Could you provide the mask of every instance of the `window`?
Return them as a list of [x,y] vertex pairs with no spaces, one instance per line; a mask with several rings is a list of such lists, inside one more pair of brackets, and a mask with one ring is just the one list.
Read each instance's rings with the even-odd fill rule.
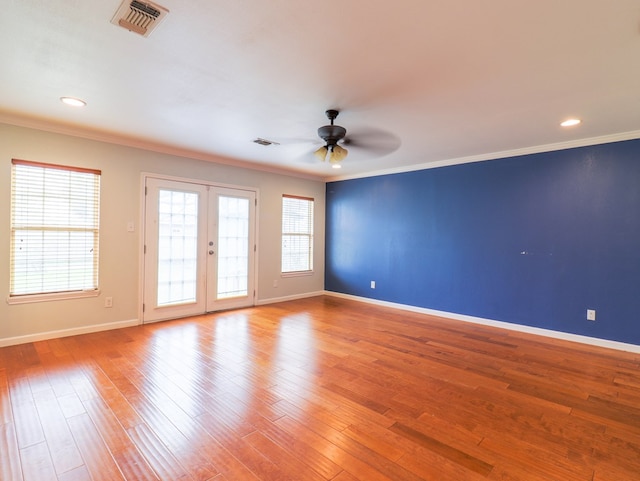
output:
[[313,271],[313,214],[314,200],[310,198],[283,195],[282,236],[282,273],[305,272]]
[[97,291],[98,285],[98,259],[100,171],[13,159],[12,164],[11,218],[10,274],[10,301],[30,296]]

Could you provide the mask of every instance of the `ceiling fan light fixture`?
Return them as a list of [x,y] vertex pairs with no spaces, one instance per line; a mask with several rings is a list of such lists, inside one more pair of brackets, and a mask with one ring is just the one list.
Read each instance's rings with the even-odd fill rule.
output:
[[325,161],[328,150],[327,146],[322,146],[314,152],[314,155],[320,160],[324,162]]
[[329,162],[332,164],[337,164],[341,162],[348,154],[348,150],[338,145],[335,145],[333,148],[329,157]]
[[314,152],[314,155],[323,162],[327,160],[331,164],[332,168],[340,169],[342,160],[348,156],[348,150],[337,144],[342,141],[346,135],[346,128],[334,124],[334,120],[339,114],[339,110],[327,110],[325,113],[331,124],[323,126],[318,129],[318,136],[325,141],[325,145]]

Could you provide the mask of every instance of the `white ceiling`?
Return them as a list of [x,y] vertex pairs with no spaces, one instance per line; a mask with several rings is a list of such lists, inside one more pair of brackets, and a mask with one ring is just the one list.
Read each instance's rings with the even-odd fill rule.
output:
[[[122,0],[0,0],[0,121],[174,153],[207,160],[244,163],[328,179],[339,173],[309,154],[321,144],[315,130],[328,122],[324,113],[329,107],[342,110],[336,122],[352,133],[379,132],[368,140],[372,146],[398,147],[384,156],[351,147],[339,175],[345,177],[480,159],[612,139],[640,137],[640,2],[636,0],[362,0],[329,0],[311,2],[295,0],[156,0],[170,12],[148,39],[109,23]],[[73,109],[59,102],[61,96],[81,97],[89,104],[83,109]],[[562,129],[558,122],[574,115],[584,120],[578,128]],[[278,141],[282,145],[261,146],[251,142],[258,137]]]

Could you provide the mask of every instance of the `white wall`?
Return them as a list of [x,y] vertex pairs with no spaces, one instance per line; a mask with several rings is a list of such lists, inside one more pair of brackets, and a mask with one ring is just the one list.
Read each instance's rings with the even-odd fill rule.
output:
[[[257,303],[263,303],[280,298],[294,297],[322,291],[324,286],[324,249],[325,187],[323,182],[180,157],[20,127],[0,124],[0,273],[0,346],[71,333],[114,327],[137,322],[139,309],[140,255],[140,189],[142,172],[205,180],[211,182],[258,188],[259,193],[258,218],[258,233],[259,237]],[[100,297],[11,305],[6,302],[9,290],[11,158],[100,169],[102,173],[101,186]],[[315,198],[315,215],[314,274],[310,276],[287,278],[280,277],[281,198],[284,193]],[[104,308],[104,296],[113,297],[113,308]],[[127,232],[128,221],[135,221],[135,233]],[[273,288],[273,281],[277,279],[279,287]]]

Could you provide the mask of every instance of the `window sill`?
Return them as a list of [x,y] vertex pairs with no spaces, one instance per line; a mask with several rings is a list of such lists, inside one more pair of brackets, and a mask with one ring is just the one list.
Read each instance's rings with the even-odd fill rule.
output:
[[293,277],[310,276],[314,274],[314,271],[310,270],[312,271],[299,271],[291,272],[281,273],[281,277],[285,278],[286,277]]
[[14,305],[42,302],[83,298],[96,297],[100,295],[100,290],[96,289],[97,290],[78,291],[58,293],[25,295],[17,296],[9,296],[7,299],[7,304]]

